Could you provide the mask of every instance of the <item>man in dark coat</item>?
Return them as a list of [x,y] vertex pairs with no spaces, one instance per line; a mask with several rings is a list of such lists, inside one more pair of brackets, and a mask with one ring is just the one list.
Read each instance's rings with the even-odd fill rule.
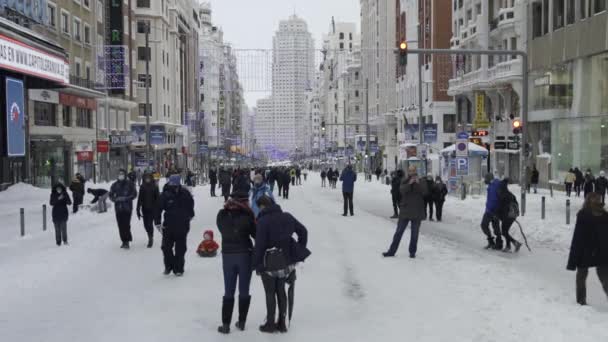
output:
[[424,179],[418,179],[417,170],[413,165],[408,170],[408,177],[402,181],[400,188],[401,197],[400,202],[400,209],[398,225],[389,250],[382,255],[385,257],[393,257],[396,253],[403,235],[409,223],[411,222],[411,237],[409,247],[409,252],[410,258],[415,258],[417,250],[417,245],[420,225],[424,215],[425,199],[428,195],[427,185]]
[[581,193],[584,182],[584,176],[581,170],[577,167],[576,168],[575,166],[574,173],[576,177],[574,185],[575,187],[576,196],[579,197],[580,197],[580,193]]
[[442,213],[443,205],[445,201],[448,192],[447,187],[443,182],[440,176],[436,176],[436,181],[432,190],[432,196],[435,206],[437,222],[442,220]]
[[595,183],[595,192],[599,194],[601,196],[602,200],[602,204],[605,204],[605,198],[606,192],[608,188],[608,180],[605,176],[605,172],[604,171],[600,171],[599,176],[596,180]]
[[284,172],[286,172],[282,169],[277,169],[276,172],[276,179],[278,190],[279,198],[283,196],[283,192],[284,176]]
[[139,220],[143,217],[144,225],[148,238],[147,248],[151,248],[153,246],[154,224],[154,220],[157,213],[160,194],[158,186],[154,181],[151,174],[144,174],[144,181],[140,188],[137,203],[137,216]]
[[129,244],[132,240],[131,228],[130,224],[132,215],[133,205],[133,200],[137,198],[137,191],[134,183],[127,179],[125,170],[121,169],[119,172],[117,181],[112,184],[110,191],[110,200],[114,203],[116,218],[122,243],[121,248],[125,249],[129,249]]
[[93,200],[89,203],[93,204],[98,203],[98,213],[103,213],[107,211],[107,206],[106,201],[109,195],[108,191],[102,188],[96,189],[89,188],[88,190],[87,188],[87,193],[89,193],[94,196]]
[[230,194],[231,185],[232,181],[230,172],[229,171],[224,169],[225,168],[220,168],[219,175],[219,181],[221,188],[223,198],[224,197],[225,201],[227,201]]
[[236,175],[234,179],[233,186],[233,192],[244,192],[249,193],[249,192],[251,188],[251,183],[249,174],[247,170],[239,170]]
[[381,173],[382,175],[382,169],[379,167],[377,167],[375,171],[376,177],[377,175],[377,180],[381,179],[380,178]]
[[340,181],[342,181],[343,203],[343,216],[347,216],[349,210],[352,217],[354,215],[353,208],[353,204],[354,184],[356,181],[357,177],[356,173],[352,170],[352,166],[348,165],[343,171],[340,177]]
[[[190,229],[190,222],[194,216],[194,201],[190,192],[181,186],[181,179],[179,175],[172,175],[164,189],[159,201],[158,212],[155,219],[157,227],[162,233],[162,244],[161,248],[163,252],[165,269],[164,274],[167,275],[173,272],[177,276],[182,276],[184,272],[185,256],[187,249],[187,235]],[[161,225],[160,219],[164,212],[164,218]]]
[[400,188],[401,182],[403,178],[403,171],[400,169],[394,172],[391,181],[391,193],[394,215],[390,218],[395,219],[399,218],[399,214],[398,210],[400,202]]
[[302,185],[301,175],[301,171],[300,167],[297,167],[296,170],[296,185]]
[[584,179],[584,198],[586,198],[588,194],[594,192],[595,180],[594,176],[592,174],[590,169],[587,169]]
[[[422,180],[426,182],[427,192],[428,190],[427,195],[425,198],[425,218],[427,218],[431,221],[433,221],[433,210],[434,202],[432,194],[433,194],[434,188],[434,182],[432,174],[428,174],[426,178]],[[428,208],[428,213],[427,211]]]
[[77,174],[70,185],[70,190],[72,191],[73,195],[73,213],[77,213],[79,208],[79,205],[83,204],[83,202],[85,191],[85,187],[83,182],[82,181],[82,176],[79,175],[81,174]]
[[290,171],[285,169],[282,175],[282,180],[283,184],[282,185],[283,197],[284,199],[288,199],[289,197],[289,191],[290,187],[291,179]]
[[322,183],[321,185],[322,187],[326,187],[326,183],[327,173],[324,168],[321,172],[320,176],[321,176]]
[[531,185],[536,195],[538,187],[539,179],[539,172],[537,169],[535,165],[534,165],[532,170],[531,177]]
[[211,197],[216,197],[216,185],[218,181],[217,171],[213,168],[211,168],[209,172],[210,190]]
[[68,245],[67,228],[67,223],[69,215],[68,206],[72,203],[68,193],[64,185],[58,182],[54,187],[50,196],[50,204],[52,207],[52,220],[54,225],[56,241],[57,246],[61,246],[62,241],[64,245]]

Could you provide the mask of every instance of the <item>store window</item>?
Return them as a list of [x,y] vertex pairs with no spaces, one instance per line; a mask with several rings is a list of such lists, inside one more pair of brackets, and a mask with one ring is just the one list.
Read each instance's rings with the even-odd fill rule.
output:
[[595,14],[605,11],[607,8],[607,1],[605,0],[595,0],[595,4],[594,11]]
[[92,113],[90,109],[78,108],[77,107],[76,125],[77,127],[86,128],[93,128],[92,123]]
[[580,107],[581,111],[589,115],[604,115],[608,114],[608,53],[598,55],[583,60],[583,70],[585,77],[585,81],[581,85],[580,98],[581,96]]
[[34,113],[35,111],[34,120],[34,124],[37,126],[57,126],[56,115],[56,111],[57,107],[56,104],[34,101]]
[[72,122],[71,118],[72,118],[71,114],[72,110],[72,107],[63,105],[62,115],[63,117],[62,119],[64,128],[65,127],[70,127],[72,126]]
[[572,105],[573,93],[573,70],[571,63],[560,65],[544,72],[540,72],[536,73],[531,76],[532,84],[531,89],[532,99],[531,103],[534,110],[553,109],[570,109]]
[[456,115],[454,114],[443,114],[443,132],[446,133],[456,133]]

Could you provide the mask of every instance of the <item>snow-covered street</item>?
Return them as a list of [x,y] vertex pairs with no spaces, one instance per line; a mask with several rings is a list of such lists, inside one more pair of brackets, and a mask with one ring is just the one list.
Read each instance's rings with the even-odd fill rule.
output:
[[[360,178],[354,188],[355,217],[342,217],[342,195],[339,189],[321,188],[319,175],[311,174],[303,186],[292,187],[289,200],[279,200],[280,205],[299,219],[309,229],[309,247],[313,254],[297,271],[295,314],[289,333],[280,338],[290,341],[605,341],[608,337],[608,301],[600,289],[595,272],[589,272],[589,307],[577,306],[574,296],[574,273],[565,270],[571,227],[565,225],[561,193],[547,203],[548,220],[541,225],[538,196],[532,194],[527,216],[521,220],[529,236],[532,253],[523,248],[519,255],[485,251],[479,222],[483,213],[483,196],[462,201],[449,196],[444,209],[444,223],[423,221],[416,260],[408,259],[409,228],[405,235],[396,258],[384,259],[380,254],[388,248],[397,222],[388,218],[392,213],[389,188],[377,182],[367,183]],[[164,276],[159,237],[153,249],[147,249],[143,223],[134,216],[132,222],[134,241],[130,250],[121,250],[113,209],[102,215],[83,211],[70,217],[68,224],[69,246],[59,248],[54,244],[52,223],[44,233],[36,222],[29,224],[27,238],[18,238],[18,207],[37,208],[48,201],[49,192],[20,185],[0,195],[3,225],[0,229],[0,271],[0,340],[33,342],[96,341],[266,341],[280,337],[263,335],[257,330],[265,315],[264,294],[259,277],[254,276],[252,283],[252,304],[245,332],[233,331],[228,337],[217,334],[223,288],[221,257],[203,260],[194,253],[204,230],[213,229],[219,240],[215,220],[224,199],[209,197],[209,187],[195,187],[196,214],[189,237],[185,277]],[[581,202],[573,199],[572,224]],[[38,214],[31,219],[40,222]]]

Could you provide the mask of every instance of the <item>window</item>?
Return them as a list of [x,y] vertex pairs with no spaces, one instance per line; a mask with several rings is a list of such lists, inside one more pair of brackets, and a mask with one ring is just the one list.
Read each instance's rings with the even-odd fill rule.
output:
[[56,6],[50,3],[48,3],[47,6],[48,26],[53,27],[51,28],[56,28]]
[[467,22],[471,21],[472,19],[472,10],[468,10],[466,13],[466,18]]
[[57,126],[56,119],[56,104],[42,102],[34,101],[34,110],[35,114],[34,119],[34,124],[38,126]]
[[349,33],[349,40],[353,40],[353,34],[351,33]]
[[69,35],[69,13],[63,10],[62,9],[61,16],[61,28],[63,33]]
[[359,97],[359,90],[355,90],[355,97]]
[[73,20],[73,34],[75,39],[79,41],[81,40],[81,20],[78,18],[74,17]]
[[564,2],[560,0],[561,1],[556,1],[554,2],[553,15],[553,29],[556,30],[563,27],[564,25],[564,17],[565,11],[564,6]]
[[549,31],[549,0],[543,0],[543,13],[542,17],[543,27],[543,35],[547,34]]
[[81,75],[81,62],[80,60],[76,60],[75,63],[75,75],[78,77],[82,76]]
[[91,44],[91,29],[89,25],[87,24],[85,24],[84,27],[84,40],[85,44]]
[[151,49],[149,46],[146,51],[146,47],[138,47],[138,58],[140,61],[151,60]]
[[344,48],[344,43],[340,43],[339,46],[340,46],[340,50],[343,50]]
[[150,88],[152,87],[152,79],[151,75],[142,74],[138,74],[138,86],[141,88],[145,88],[146,86]]
[[[515,51],[516,49],[517,51],[517,39],[516,37],[512,37],[511,40],[511,50]],[[512,59],[516,59],[517,57],[516,55],[512,55]]]
[[481,5],[480,3],[476,5],[476,15],[481,15],[482,9]]
[[533,3],[532,6],[532,22],[533,38],[539,37],[543,35],[542,26],[543,22],[542,21],[542,4],[540,3]]
[[446,133],[456,133],[456,115],[454,114],[444,114],[443,117],[443,132]]
[[146,28],[148,28],[148,34],[150,31],[149,29],[150,21],[137,21],[137,33],[144,34],[146,33]]
[[90,80],[91,78],[91,69],[89,65],[86,65],[85,68],[85,74],[86,80]]
[[[141,116],[145,117],[146,115],[146,104],[142,103],[140,103],[139,106],[139,116]],[[152,113],[152,106],[150,103],[147,107],[148,111],[147,111],[151,117]]]
[[86,128],[92,128],[92,112],[90,109],[78,108],[77,107],[76,125],[77,127]]
[[103,23],[104,8],[103,4],[101,0],[97,0],[96,8],[97,6],[96,14],[97,20],[99,23]]
[[569,25],[574,23],[575,21],[575,9],[576,11],[575,4],[575,0],[567,0],[566,6],[567,4],[566,15],[566,25]]
[[339,39],[341,40],[345,39],[343,38],[345,37],[343,32],[340,32],[339,35]]
[[355,112],[359,112],[360,108],[360,106],[359,105],[355,105]]
[[137,0],[137,7],[140,8],[150,8],[150,0]]
[[581,19],[585,19],[587,16],[587,1],[591,1],[589,0],[580,0],[580,13]]
[[90,0],[83,0],[83,4],[85,8],[89,9],[90,7]]
[[71,107],[69,106],[65,106],[64,104],[62,112],[63,118],[63,126],[66,127],[71,127],[72,123],[71,118]]
[[355,80],[359,80],[359,72],[355,72]]
[[606,0],[595,0],[595,4],[594,13],[596,14],[606,10]]

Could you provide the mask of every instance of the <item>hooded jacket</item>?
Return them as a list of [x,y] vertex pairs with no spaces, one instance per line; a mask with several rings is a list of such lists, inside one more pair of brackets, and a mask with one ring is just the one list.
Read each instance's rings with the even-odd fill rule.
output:
[[216,223],[222,237],[222,254],[250,253],[253,249],[252,239],[255,239],[256,233],[256,226],[253,212],[251,210],[245,202],[230,199],[225,203],[224,208],[219,211],[216,219]]
[[270,198],[274,201],[273,193],[270,190],[269,184],[263,183],[259,184],[261,185],[255,185],[255,183],[251,189],[251,193],[250,198],[251,208],[256,218],[260,214],[260,210],[256,202],[263,196],[266,196]]
[[194,200],[190,192],[186,189],[179,186],[166,186],[160,197],[159,202],[158,211],[155,220],[158,225],[162,213],[164,212],[163,226],[167,229],[172,231],[185,233],[189,232],[190,226],[190,222],[195,215],[194,210]]
[[[54,223],[58,223],[67,221],[69,215],[68,206],[72,204],[72,202],[66,188],[63,184],[56,184],[52,189],[50,197],[50,204],[52,207],[52,219]],[[61,187],[62,191],[60,195],[54,190]]]
[[425,179],[419,179],[412,184],[409,184],[411,177],[407,177],[402,182],[400,188],[400,193],[401,195],[399,219],[422,220],[425,214],[425,203],[424,199],[428,196],[429,192],[426,183]]
[[340,177],[340,181],[342,181],[342,191],[348,193],[353,193],[354,191],[354,184],[356,181],[357,177],[356,173],[352,170],[353,169],[348,167],[346,168],[345,168]]
[[214,235],[213,231],[209,230],[208,230],[204,232],[203,236],[207,235],[211,236],[209,240],[202,239],[204,240],[199,244],[197,251],[198,252],[208,253],[212,253],[218,250],[219,249],[219,245],[214,241]]
[[157,209],[158,203],[160,196],[160,192],[158,187],[155,182],[152,180],[148,183],[144,181],[140,187],[138,199],[137,204],[137,212],[141,212],[142,209],[149,212],[155,212]]

